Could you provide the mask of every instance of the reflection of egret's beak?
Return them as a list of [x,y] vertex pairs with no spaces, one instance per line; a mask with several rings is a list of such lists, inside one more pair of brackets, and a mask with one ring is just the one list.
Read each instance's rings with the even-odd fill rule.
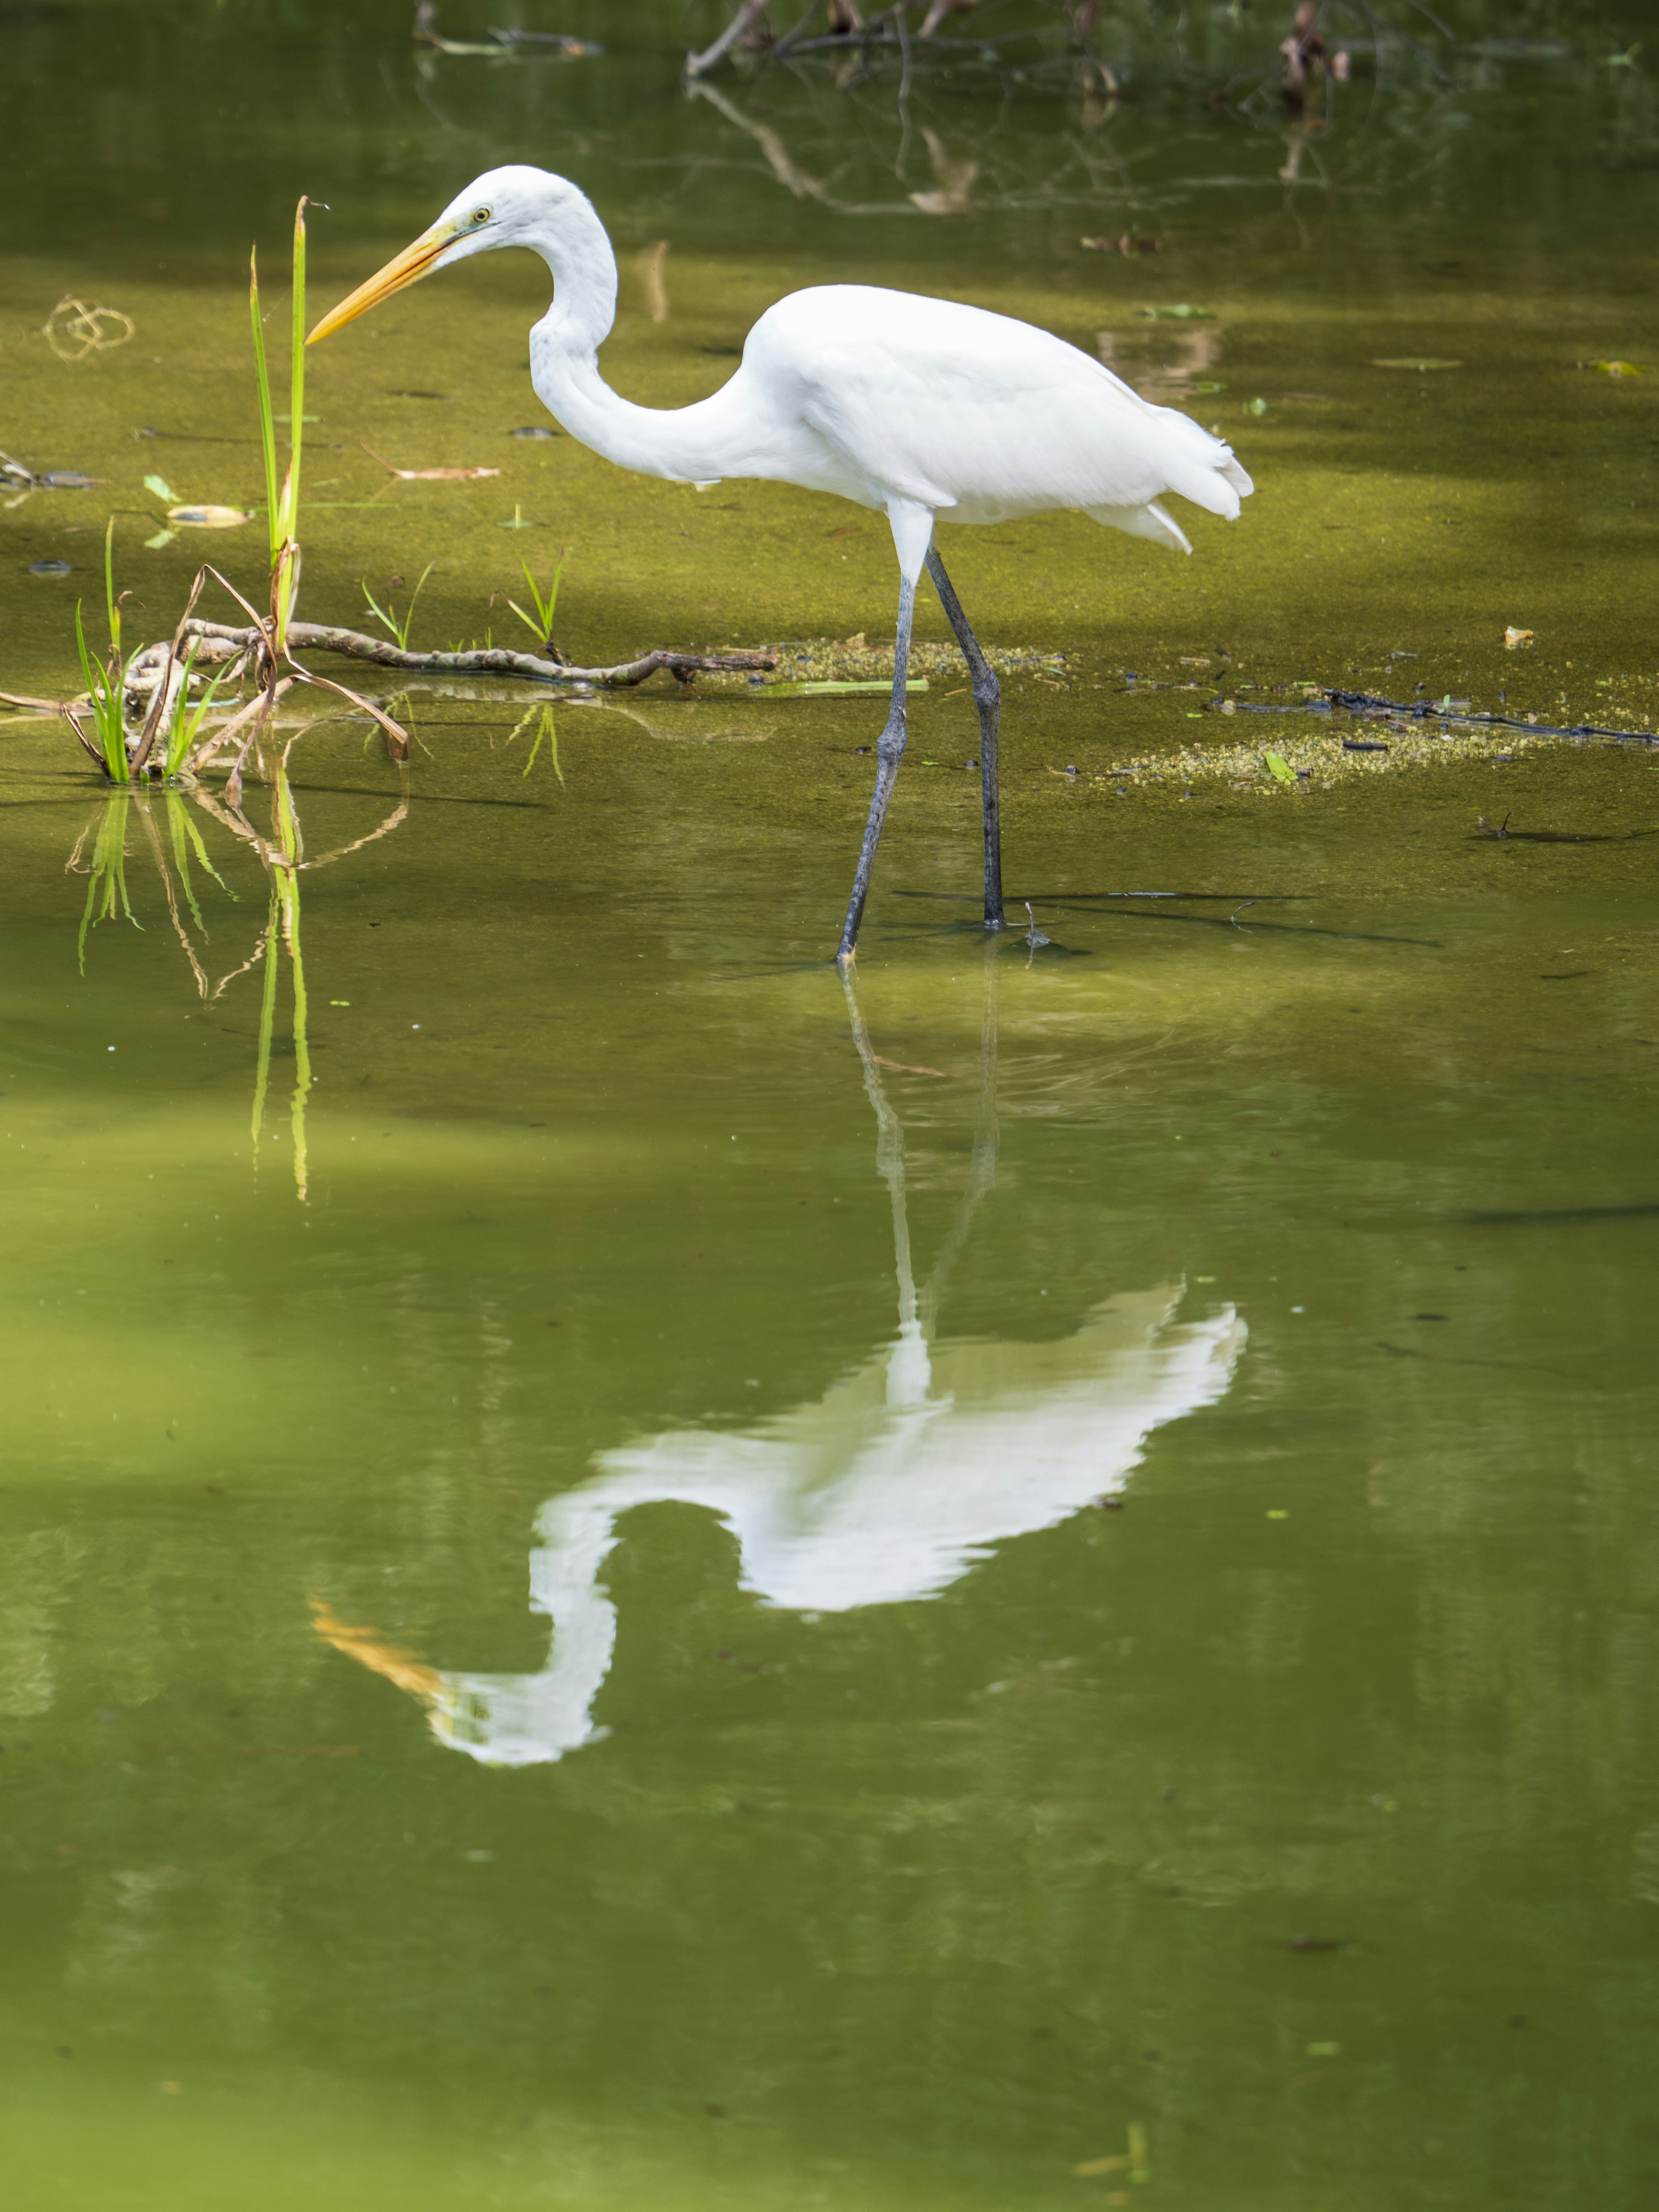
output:
[[440,1674],[398,1647],[384,1643],[371,1628],[340,1622],[325,1601],[314,1597],[311,1600],[315,1632],[325,1642],[428,1704],[434,1703],[443,1684]]
[[307,343],[314,343],[428,273],[437,258],[457,235],[456,225],[451,224],[427,231],[322,319],[311,332]]

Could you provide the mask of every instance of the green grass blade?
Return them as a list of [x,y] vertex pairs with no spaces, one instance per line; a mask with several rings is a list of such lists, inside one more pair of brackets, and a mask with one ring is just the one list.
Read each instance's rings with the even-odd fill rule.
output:
[[77,650],[88,696],[89,709],[102,753],[106,773],[112,783],[127,784],[131,779],[123,718],[123,696],[118,656],[112,655],[115,675],[112,685],[111,672],[94,660],[85,639],[81,602],[76,602],[75,618]]
[[266,509],[270,537],[270,557],[274,562],[283,536],[279,510],[274,419],[257,280],[257,252],[250,252],[250,307],[266,489]]
[[289,428],[290,460],[283,493],[284,536],[297,538],[304,409],[306,316],[306,196],[301,196],[296,207],[294,235],[291,301],[291,364]]
[[114,517],[112,514],[106,527],[105,566],[107,621],[112,647],[118,654],[120,645],[121,618],[114,592],[112,576],[112,542]]

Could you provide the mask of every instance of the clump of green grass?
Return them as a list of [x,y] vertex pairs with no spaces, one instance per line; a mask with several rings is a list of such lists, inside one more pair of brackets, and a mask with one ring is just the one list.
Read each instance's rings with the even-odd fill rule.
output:
[[[108,647],[102,660],[94,659],[86,641],[81,601],[76,606],[76,642],[88,693],[84,705],[64,709],[81,744],[112,783],[127,785],[131,779],[125,736],[125,665],[121,649],[121,612],[112,579],[112,545],[114,518],[111,516],[106,532],[105,572]],[[94,734],[89,736],[82,714],[90,721]]]
[[161,773],[169,781],[181,775],[201,740],[206,718],[216,702],[219,688],[229,670],[222,667],[198,697],[192,701],[189,695],[200,642],[193,641],[161,734]]
[[388,590],[388,605],[383,608],[369,589],[365,579],[360,579],[360,584],[373,617],[386,628],[402,651],[408,651],[408,639],[416,602],[426,580],[432,572],[433,564],[428,563],[415,586],[404,615],[398,617]]
[[556,659],[563,659],[553,638],[552,627],[566,555],[562,553],[546,595],[542,593],[526,561],[520,563],[535,611],[533,617],[509,598],[507,603],[514,614],[532,630],[540,649]]

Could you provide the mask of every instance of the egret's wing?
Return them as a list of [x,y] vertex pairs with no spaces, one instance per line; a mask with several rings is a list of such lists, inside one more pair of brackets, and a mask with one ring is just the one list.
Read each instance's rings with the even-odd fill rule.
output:
[[753,328],[744,365],[757,383],[789,401],[804,421],[871,483],[931,507],[1010,514],[1058,507],[1139,510],[1168,490],[1231,519],[1251,482],[1224,445],[1176,410],[1152,406],[1097,361],[1036,326],[959,303],[865,287],[818,287],[780,301]]

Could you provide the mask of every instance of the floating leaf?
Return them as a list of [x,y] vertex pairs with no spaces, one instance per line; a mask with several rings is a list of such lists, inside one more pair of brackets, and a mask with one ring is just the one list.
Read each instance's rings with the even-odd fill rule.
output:
[[1262,398],[1255,397],[1245,404],[1244,411],[1251,416],[1259,416],[1265,415],[1268,410],[1268,403]]
[[1504,639],[1505,647],[1511,650],[1533,642],[1534,634],[1531,629],[1506,626]]
[[143,478],[144,487],[166,505],[171,507],[178,502],[178,495],[159,474],[149,474]]
[[242,526],[252,519],[249,514],[233,507],[210,504],[173,507],[167,510],[167,522],[177,526],[211,529],[226,529]]
[[1384,368],[1423,372],[1455,369],[1463,366],[1462,361],[1446,358],[1422,356],[1375,358],[1370,365]]
[[1601,373],[1614,378],[1636,377],[1648,373],[1644,368],[1623,360],[1580,362],[1577,366]]
[[1294,783],[1297,780],[1296,773],[1280,754],[1270,751],[1263,755],[1266,763],[1274,777],[1281,782]]

